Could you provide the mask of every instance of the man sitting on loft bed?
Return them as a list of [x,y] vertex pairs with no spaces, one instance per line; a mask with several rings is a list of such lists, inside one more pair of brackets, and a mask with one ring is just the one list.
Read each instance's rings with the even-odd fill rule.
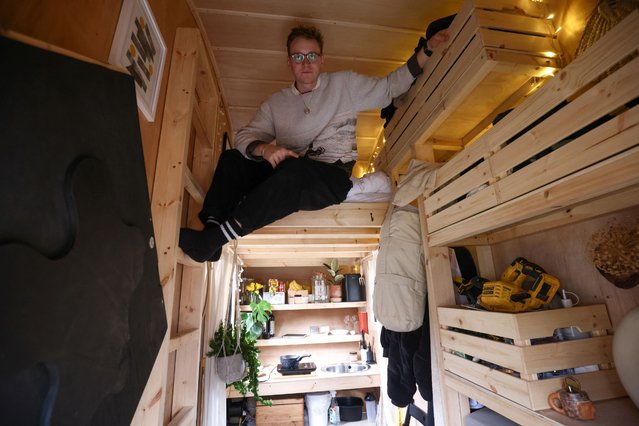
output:
[[294,77],[294,84],[274,94],[264,102],[251,122],[236,133],[235,149],[224,151],[220,157],[199,217],[204,225],[204,230],[181,229],[179,243],[184,252],[197,262],[216,261],[220,258],[222,247],[229,241],[245,235],[299,210],[318,210],[344,201],[352,185],[350,175],[357,156],[355,137],[356,116],[359,111],[381,108],[389,104],[393,99],[406,92],[427,63],[433,49],[449,39],[446,29],[450,23],[450,17],[435,21],[429,25],[426,39],[421,37],[415,52],[404,65],[382,78],[367,77],[350,71],[320,74],[323,63],[323,36],[317,28],[309,26],[298,26],[292,29],[287,39],[288,65]]

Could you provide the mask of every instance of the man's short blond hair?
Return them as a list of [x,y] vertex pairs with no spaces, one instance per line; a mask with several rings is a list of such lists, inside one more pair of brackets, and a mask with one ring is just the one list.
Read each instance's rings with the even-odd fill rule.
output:
[[323,36],[319,29],[313,26],[300,25],[291,29],[287,39],[287,50],[288,54],[291,54],[290,47],[294,39],[301,37],[310,40],[314,40],[318,42],[320,49],[320,54],[324,53],[323,52]]

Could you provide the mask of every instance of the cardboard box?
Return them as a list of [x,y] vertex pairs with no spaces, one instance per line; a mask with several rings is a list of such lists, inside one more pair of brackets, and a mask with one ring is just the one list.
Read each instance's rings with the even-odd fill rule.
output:
[[300,296],[309,298],[308,297],[308,290],[288,290],[288,304],[294,304],[295,302],[294,300],[295,296]]
[[276,292],[272,293],[267,291],[263,293],[262,299],[269,302],[272,305],[278,305],[285,304],[285,292]]

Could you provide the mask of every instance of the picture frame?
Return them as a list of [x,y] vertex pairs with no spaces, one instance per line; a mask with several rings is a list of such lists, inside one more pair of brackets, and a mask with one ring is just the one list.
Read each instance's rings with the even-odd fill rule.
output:
[[154,122],[167,49],[147,0],[124,0],[122,6],[109,57],[109,63],[125,69],[134,77],[138,107],[149,122]]

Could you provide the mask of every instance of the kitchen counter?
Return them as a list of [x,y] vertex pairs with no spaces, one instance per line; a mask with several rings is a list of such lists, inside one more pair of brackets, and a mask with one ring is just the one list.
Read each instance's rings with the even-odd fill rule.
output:
[[[328,373],[321,370],[321,365],[318,364],[318,369],[309,374],[295,375],[283,375],[277,372],[276,366],[264,366],[263,370],[266,374],[259,387],[260,395],[266,396],[327,391],[333,390],[364,389],[380,386],[379,364],[372,364],[370,369],[363,372],[355,373]],[[227,387],[227,397],[233,398],[242,396],[232,387]]]

